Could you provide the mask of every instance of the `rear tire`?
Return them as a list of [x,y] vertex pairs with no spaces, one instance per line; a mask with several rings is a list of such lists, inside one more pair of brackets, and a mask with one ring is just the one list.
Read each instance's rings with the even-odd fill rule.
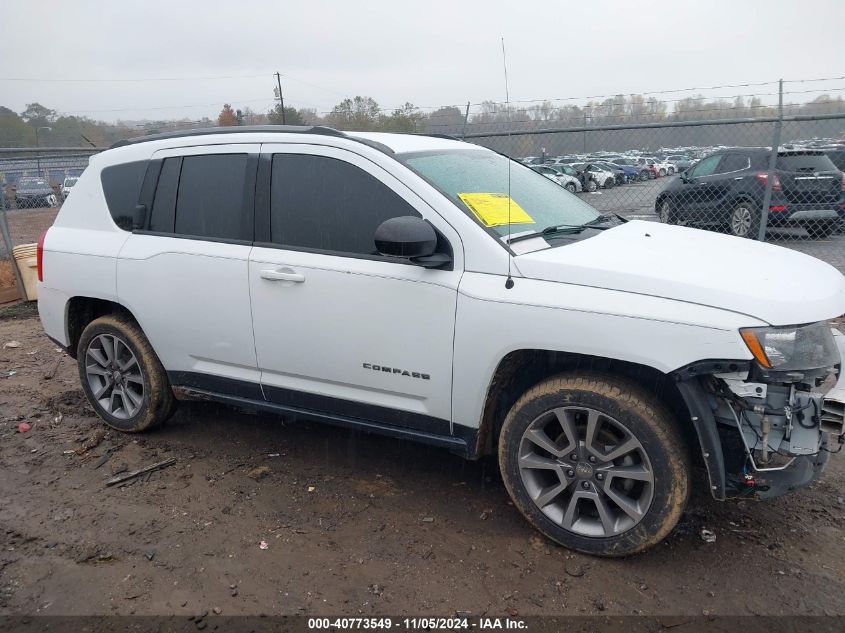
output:
[[165,370],[139,326],[132,320],[123,316],[108,315],[96,319],[87,325],[80,338],[77,350],[77,364],[84,393],[97,414],[111,427],[122,432],[141,432],[166,421],[176,409],[176,402]]
[[735,206],[729,218],[729,230],[732,235],[739,237],[753,239],[757,239],[760,225],[760,211],[752,207],[751,203],[744,201],[740,201]]
[[594,192],[596,191],[598,187],[594,179],[589,179],[587,182],[586,188],[588,192]]
[[608,189],[612,189],[615,185],[615,177],[610,177],[606,179],[604,183],[603,188]]
[[640,172],[639,179],[641,181],[645,181],[649,180],[650,176],[648,171],[644,170]]
[[570,182],[565,185],[565,188],[571,193],[576,193],[577,189],[576,185],[574,183]]
[[664,539],[678,522],[688,499],[690,462],[688,448],[672,416],[655,396],[623,378],[597,373],[566,373],[543,381],[522,396],[507,415],[499,439],[499,462],[504,483],[516,507],[536,529],[565,547],[599,556],[625,556],[646,550]]

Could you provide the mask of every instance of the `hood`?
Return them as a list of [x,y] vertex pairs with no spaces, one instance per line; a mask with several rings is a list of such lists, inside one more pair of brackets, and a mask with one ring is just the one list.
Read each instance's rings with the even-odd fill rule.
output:
[[694,303],[745,314],[773,325],[802,324],[833,318],[845,313],[845,277],[831,266],[817,259],[787,248],[707,231],[644,221],[630,221],[582,241],[517,256],[515,262],[520,272],[527,278],[618,290]]

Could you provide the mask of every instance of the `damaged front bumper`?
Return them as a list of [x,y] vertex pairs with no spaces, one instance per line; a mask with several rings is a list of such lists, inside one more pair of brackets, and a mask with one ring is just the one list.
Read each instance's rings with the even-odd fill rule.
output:
[[845,359],[845,336],[833,330],[841,361],[832,370],[838,373],[837,383],[826,393],[812,392],[811,385],[798,382],[778,382],[761,376],[749,361],[711,361],[690,365],[674,373],[677,386],[688,408],[700,442],[713,496],[717,499],[740,497],[773,498],[808,484],[821,474],[832,452],[838,452],[845,438],[845,373],[841,359]]

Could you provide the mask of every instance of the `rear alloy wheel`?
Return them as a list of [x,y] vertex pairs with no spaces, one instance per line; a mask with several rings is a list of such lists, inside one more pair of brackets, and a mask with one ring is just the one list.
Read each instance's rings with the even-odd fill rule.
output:
[[742,201],[735,206],[729,220],[729,227],[731,234],[738,237],[756,239],[758,235],[760,223],[759,212],[748,202]]
[[666,169],[662,168],[659,171],[659,176],[662,177],[666,176]]
[[835,232],[838,226],[838,221],[814,221],[805,223],[803,226],[812,239],[823,239],[828,237]]
[[615,177],[610,177],[605,180],[604,185],[603,185],[605,189],[609,189],[614,187],[615,185]]
[[123,317],[109,315],[93,320],[83,331],[77,349],[77,363],[84,393],[97,414],[111,427],[124,432],[140,432],[165,421],[175,410],[176,403],[165,370],[140,328],[131,320]]
[[669,175],[674,175],[675,171],[675,168],[673,167],[669,167],[668,172]]
[[623,556],[642,551],[664,539],[679,520],[688,496],[689,472],[688,449],[674,420],[657,398],[634,383],[611,375],[579,373],[556,376],[535,386],[516,403],[505,420],[499,440],[499,461],[503,480],[517,508],[541,532],[566,547],[595,555]]
[[577,189],[576,185],[574,183],[570,182],[565,185],[565,188],[571,193],[576,193]]

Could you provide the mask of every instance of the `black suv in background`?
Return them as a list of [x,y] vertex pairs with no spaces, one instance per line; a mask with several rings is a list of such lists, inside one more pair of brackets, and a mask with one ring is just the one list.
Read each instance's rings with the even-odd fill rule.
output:
[[[704,158],[669,184],[656,198],[655,209],[661,221],[666,223],[718,228],[726,227],[732,235],[754,238],[758,235],[771,150],[767,148],[737,148],[722,150]],[[768,211],[768,227],[802,227],[814,238],[827,237],[836,230],[845,214],[844,198],[845,176],[822,150],[791,150],[778,152],[772,187],[772,196]]]

